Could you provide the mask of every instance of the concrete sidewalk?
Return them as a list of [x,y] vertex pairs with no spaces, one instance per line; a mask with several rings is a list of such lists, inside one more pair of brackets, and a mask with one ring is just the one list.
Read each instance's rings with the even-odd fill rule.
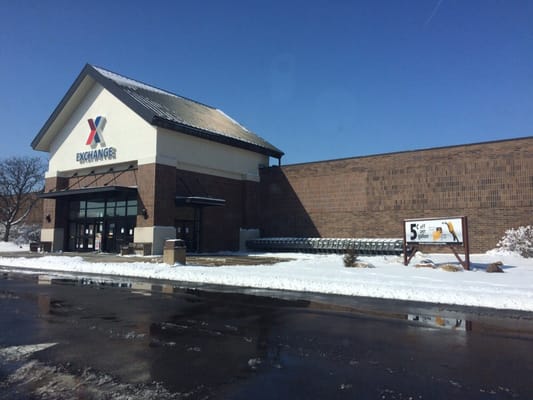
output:
[[[131,263],[135,262],[156,263],[163,263],[163,255],[147,256],[142,256],[132,255],[122,256],[118,254],[95,252],[60,252],[48,253],[24,251],[18,252],[0,252],[0,257],[21,258],[38,258],[46,256],[82,257],[85,261],[96,263]],[[266,257],[256,256],[251,257],[246,254],[188,254],[186,261],[187,265],[217,266],[232,265],[272,265],[280,262],[289,260],[289,258]]]

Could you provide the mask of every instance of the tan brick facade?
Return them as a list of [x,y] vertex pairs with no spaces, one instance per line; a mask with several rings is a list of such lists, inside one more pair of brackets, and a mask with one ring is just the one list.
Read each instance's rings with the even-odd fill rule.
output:
[[[310,163],[260,169],[261,183],[185,171],[161,164],[147,164],[125,170],[65,178],[47,178],[45,191],[110,186],[136,186],[138,190],[138,211],[136,228],[150,228],[155,226],[174,227],[178,220],[193,219],[194,211],[191,207],[180,207],[175,204],[176,196],[195,196],[225,199],[225,207],[201,207],[200,244],[203,251],[238,250],[240,228],[260,228],[262,236],[360,237],[402,237],[403,219],[467,215],[469,220],[470,244],[473,253],[494,248],[506,229],[533,223],[533,137],[512,140]],[[43,229],[67,229],[67,198],[42,199]]]
[[261,170],[260,225],[264,236],[376,237],[402,237],[402,219],[424,217],[434,217],[466,215],[469,219],[471,250],[479,252],[493,248],[506,229],[522,225],[533,224],[533,137],[521,139],[398,153],[268,168]]
[[[66,226],[66,218],[63,217],[67,214],[66,206],[60,201],[62,200],[42,199],[42,210],[43,214],[42,229],[65,228]],[[52,178],[47,178],[45,181],[45,188],[44,192],[56,191],[66,189],[68,186],[69,182],[67,178],[56,177]],[[48,215],[51,218],[47,218]]]
[[[175,204],[175,196],[186,196],[211,197],[225,200],[226,204],[221,207],[206,207],[201,209],[200,243],[202,251],[238,250],[240,228],[256,228],[258,224],[257,212],[259,183],[225,178],[180,170],[173,167],[154,163],[144,165],[128,170],[114,171],[97,174],[82,175],[65,178],[47,178],[45,192],[69,189],[73,190],[85,188],[100,188],[106,186],[115,186],[138,187],[138,213],[135,227],[146,228],[157,226],[173,227],[178,219],[193,219],[194,213],[191,207],[180,207]],[[42,228],[47,229],[67,229],[69,196],[55,199],[42,199]],[[45,215],[50,215],[51,221],[46,220]],[[142,209],[146,210],[146,218],[143,214]],[[61,243],[60,248],[66,247]]]
[[258,183],[224,178],[180,170],[176,170],[176,194],[180,196],[199,196],[223,199],[227,202],[223,207],[207,207],[202,210],[202,226],[200,226],[202,251],[239,250],[239,234],[240,228],[256,228],[258,223],[257,217],[258,195]]

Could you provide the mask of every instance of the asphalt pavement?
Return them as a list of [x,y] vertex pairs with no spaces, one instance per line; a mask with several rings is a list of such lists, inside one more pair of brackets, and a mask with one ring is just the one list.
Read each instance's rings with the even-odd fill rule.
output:
[[531,378],[533,371],[533,318],[530,313],[504,315],[490,310],[463,308],[338,296],[330,296],[196,286],[189,287],[166,282],[89,277],[59,278],[48,275],[22,275],[5,271],[0,277],[0,397],[4,399],[89,399],[119,398],[140,399],[286,399],[442,399],[457,398],[480,399],[531,399]]

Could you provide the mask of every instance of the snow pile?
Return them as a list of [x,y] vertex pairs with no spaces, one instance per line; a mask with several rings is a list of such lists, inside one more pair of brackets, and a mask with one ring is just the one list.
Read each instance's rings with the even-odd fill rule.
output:
[[[32,241],[40,241],[41,226],[37,224],[20,224],[18,225],[13,225],[11,228],[9,238],[10,242],[13,242],[18,245],[22,245],[27,244]],[[3,236],[5,231],[4,227],[0,225],[0,235]],[[7,250],[3,250],[0,246],[0,251],[9,251]]]
[[[4,394],[27,393],[36,393],[38,398],[59,399],[73,399],[73,387],[76,393],[87,395],[82,398],[108,398],[136,400],[153,399],[176,399],[175,395],[169,392],[158,382],[129,384],[121,383],[113,377],[107,374],[86,368],[74,375],[63,365],[50,365],[35,359],[28,359],[32,354],[56,345],[56,343],[44,343],[40,344],[0,348],[0,363],[7,361],[18,361],[18,368],[8,375],[3,374],[0,386]],[[15,398],[27,398],[22,395]]]
[[40,343],[42,344],[31,345],[15,346],[4,348],[0,348],[0,359],[4,359],[10,361],[20,361],[32,355],[33,353],[41,351],[54,346],[58,343]]
[[19,244],[12,242],[8,242],[0,241],[0,252],[16,252],[29,251],[29,244]]
[[516,229],[511,229],[507,230],[502,238],[498,243],[497,246],[501,249],[513,252],[516,252],[523,256],[528,258],[533,257],[533,226],[522,226]]
[[[361,261],[371,263],[375,268],[344,268],[343,255],[299,254],[259,254],[263,256],[290,258],[292,260],[272,265],[242,266],[226,266],[218,267],[156,264],[148,262],[116,263],[90,263],[80,257],[58,256],[47,256],[35,258],[11,257],[0,257],[0,265],[45,270],[135,277],[269,289],[300,291],[405,300],[507,309],[533,311],[533,261],[510,252],[491,251],[485,254],[471,255],[471,271],[449,272],[440,268],[414,268],[416,264],[429,257],[435,265],[459,264],[452,254],[415,255],[409,267],[404,266],[402,257],[389,256],[360,257]],[[486,266],[496,261],[502,261],[505,274],[486,274]]]

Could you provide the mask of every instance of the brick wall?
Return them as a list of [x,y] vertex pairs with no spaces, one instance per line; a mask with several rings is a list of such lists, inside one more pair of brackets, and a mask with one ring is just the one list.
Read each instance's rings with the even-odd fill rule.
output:
[[173,226],[174,222],[174,201],[176,194],[176,187],[171,183],[175,181],[176,173],[175,167],[158,164],[149,164],[139,166],[137,176],[137,180],[139,200],[139,209],[145,209],[147,213],[147,219],[140,215],[137,218],[137,227],[164,226]]
[[[43,203],[41,198],[37,198],[37,193],[31,193],[28,196],[32,198],[32,200],[30,200],[35,202],[33,206],[28,214],[24,220],[22,224],[29,225],[41,225],[43,217]],[[16,217],[17,218],[21,217],[28,210],[24,209],[20,210]]]
[[[136,227],[165,226],[174,226],[175,219],[190,218],[195,214],[189,209],[175,207],[175,196],[199,196],[226,199],[226,205],[222,207],[207,207],[202,209],[202,225],[200,229],[201,235],[202,251],[239,250],[239,228],[256,228],[258,224],[257,210],[258,206],[258,183],[223,178],[179,170],[173,167],[159,164],[146,164],[130,170],[64,178],[47,178],[45,192],[68,189],[76,190],[86,187],[119,186],[138,186],[139,210],[146,209],[147,219],[139,213],[136,223]],[[43,228],[65,228],[68,218],[67,197],[56,199],[42,199],[39,204],[37,220],[43,224]],[[47,222],[44,216],[49,213],[52,221]]]
[[219,198],[227,201],[224,207],[207,207],[202,210],[201,242],[203,251],[239,250],[239,228],[256,228],[258,223],[257,213],[258,201],[258,183],[229,179],[181,170],[176,170],[176,180],[177,196],[194,196]]
[[[61,228],[66,228],[66,222],[64,217],[67,215],[67,208],[63,200],[47,199],[42,199],[42,228],[46,229]],[[45,178],[45,187],[44,192],[48,192],[53,191],[66,189],[68,186],[68,179],[60,177]],[[50,215],[50,221],[46,220],[46,215]]]
[[402,237],[402,219],[413,218],[467,215],[469,219],[471,250],[480,252],[493,248],[507,228],[533,223],[533,137],[521,139],[337,160],[261,169],[260,222],[263,236],[377,237]]

